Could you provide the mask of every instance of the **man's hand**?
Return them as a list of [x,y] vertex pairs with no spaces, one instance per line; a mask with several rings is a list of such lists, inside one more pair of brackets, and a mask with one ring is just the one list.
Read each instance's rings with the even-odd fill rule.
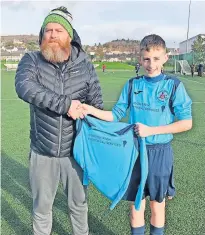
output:
[[153,135],[152,128],[152,127],[145,125],[141,123],[136,123],[135,130],[134,128],[135,134],[136,134],[141,137],[146,137],[152,135]]
[[78,118],[84,118],[84,116],[82,112],[82,105],[80,101],[76,100],[72,100],[70,107],[68,111],[67,115],[75,120]]

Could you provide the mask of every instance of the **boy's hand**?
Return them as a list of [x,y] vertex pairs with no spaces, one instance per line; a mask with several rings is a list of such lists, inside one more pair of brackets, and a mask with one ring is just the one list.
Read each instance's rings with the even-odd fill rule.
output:
[[135,128],[134,127],[135,134],[136,134],[141,137],[146,137],[154,134],[152,132],[152,127],[145,125],[141,123],[136,123]]
[[83,113],[82,115],[81,102],[78,100],[72,100],[70,107],[67,113],[68,116],[75,120],[78,118],[84,118]]
[[83,115],[85,116],[89,114],[92,114],[92,106],[86,104],[82,104],[81,107]]

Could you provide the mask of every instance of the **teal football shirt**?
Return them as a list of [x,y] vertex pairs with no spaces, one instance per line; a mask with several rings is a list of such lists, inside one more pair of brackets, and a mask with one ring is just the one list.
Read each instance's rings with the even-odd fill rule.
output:
[[116,122],[107,122],[88,116],[82,120],[77,120],[77,134],[74,145],[74,157],[83,170],[84,172],[84,177],[83,184],[87,186],[89,179],[100,192],[112,201],[110,208],[112,210],[123,197],[129,185],[132,172],[136,159],[140,156],[141,172],[141,180],[138,192],[136,196],[135,205],[136,209],[139,210],[148,173],[148,163],[146,147],[144,138],[137,138],[134,134],[133,127],[135,126],[126,123]]

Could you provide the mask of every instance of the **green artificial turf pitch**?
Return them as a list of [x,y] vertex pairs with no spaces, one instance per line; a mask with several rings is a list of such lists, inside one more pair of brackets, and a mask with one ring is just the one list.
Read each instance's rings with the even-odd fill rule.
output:
[[[193,101],[193,129],[186,133],[176,134],[173,142],[173,146],[175,154],[175,183],[177,191],[176,197],[172,200],[167,202],[166,209],[166,235],[205,235],[205,189],[204,185],[205,171],[205,78],[185,76],[180,78],[184,84]],[[2,200],[1,199],[2,208],[1,213],[2,235],[32,235],[32,220],[31,216],[32,206],[32,201],[29,186],[28,166],[29,138],[29,105],[18,99],[15,92],[14,83],[15,72],[11,72],[1,71],[1,90],[2,94],[1,99],[2,163],[1,178],[2,182],[1,186]],[[109,211],[110,202],[105,198],[90,184],[89,189],[89,223],[91,235],[129,235],[129,207],[127,202],[121,202],[113,211]],[[102,88],[105,105],[105,109],[110,110],[118,97],[121,89],[126,80],[136,75],[134,71],[115,71],[107,70],[104,74],[99,69],[97,72],[99,76]],[[53,235],[71,235],[71,226],[68,215],[66,200],[60,184],[54,203],[53,210]],[[147,234],[149,234],[149,221],[150,213],[148,203],[147,205],[146,219],[147,227]]]

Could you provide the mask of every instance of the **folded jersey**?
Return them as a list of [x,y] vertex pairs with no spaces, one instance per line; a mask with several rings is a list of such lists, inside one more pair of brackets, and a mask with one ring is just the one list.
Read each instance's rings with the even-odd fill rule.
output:
[[144,138],[137,137],[134,133],[133,129],[134,125],[120,122],[107,122],[88,116],[82,120],[77,120],[76,127],[77,133],[74,145],[74,157],[83,170],[84,174],[83,184],[88,185],[89,180],[93,183],[96,188],[104,195],[112,201],[110,208],[112,210],[122,198],[128,188],[133,168],[138,156],[140,157],[141,171],[141,180],[135,202],[135,208],[139,210],[148,173],[148,163],[146,147]]

